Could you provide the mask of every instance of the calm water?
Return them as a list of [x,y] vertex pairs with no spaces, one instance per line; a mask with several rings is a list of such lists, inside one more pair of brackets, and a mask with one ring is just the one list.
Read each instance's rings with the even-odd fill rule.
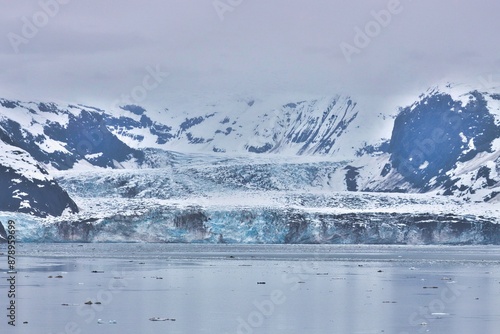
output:
[[[500,324],[500,247],[490,247],[327,246],[295,245],[253,246],[206,245],[132,244],[26,244],[18,246],[16,285],[16,328],[7,325],[8,279],[5,245],[1,245],[0,308],[4,314],[0,317],[0,333],[271,333],[487,333],[499,333]],[[151,321],[153,317],[176,320]],[[95,304],[85,305],[90,300]]]

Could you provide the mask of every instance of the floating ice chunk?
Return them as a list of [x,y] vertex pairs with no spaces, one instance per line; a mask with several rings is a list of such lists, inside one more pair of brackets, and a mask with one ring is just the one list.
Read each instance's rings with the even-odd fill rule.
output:
[[153,317],[148,320],[152,321],[175,321],[176,319],[157,317]]
[[429,162],[427,161],[426,161],[420,165],[419,168],[421,170],[422,170],[428,167],[429,166]]
[[468,141],[466,136],[465,136],[463,132],[460,132],[459,135],[462,141],[462,143],[467,143],[467,141]]

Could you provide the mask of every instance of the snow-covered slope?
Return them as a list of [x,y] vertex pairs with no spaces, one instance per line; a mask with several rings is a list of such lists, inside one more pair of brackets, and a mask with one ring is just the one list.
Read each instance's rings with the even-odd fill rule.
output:
[[91,166],[119,168],[121,163],[142,159],[142,153],[129,147],[113,135],[108,129],[104,120],[105,115],[103,111],[97,108],[72,105],[57,105],[53,103],[42,103],[11,101],[0,99],[0,135],[2,140],[25,150],[35,159],[50,169],[66,170],[78,166]]
[[201,153],[226,153],[236,155],[270,153],[289,156],[302,155],[325,155],[334,156],[336,160],[351,158],[372,138],[367,135],[366,126],[390,121],[379,115],[370,115],[368,106],[360,107],[356,101],[347,96],[336,95],[328,98],[318,98],[292,102],[280,99],[265,101],[250,99],[199,101],[188,101],[160,110],[147,110],[137,105],[127,105],[106,110],[80,105],[39,102],[23,102],[0,99],[0,124],[4,130],[0,135],[31,154],[35,159],[51,169],[63,170],[73,168],[76,164],[78,168],[94,166],[108,168],[136,167],[142,164],[144,156],[139,149],[152,148],[182,152]]
[[[148,111],[138,106],[124,106],[119,110],[112,110],[106,118],[106,123],[112,132],[131,147],[150,148],[158,148],[182,152],[227,153],[242,155],[248,153],[276,153],[282,155],[336,155],[353,157],[356,150],[362,146],[359,127],[364,123],[357,118],[362,108],[351,97],[338,95],[333,97],[290,102],[291,101],[264,101],[249,99],[241,99],[234,101],[219,101],[202,104],[192,102],[167,108],[161,113]],[[346,145],[348,137],[350,143]]]
[[4,243],[8,242],[8,236],[6,231],[1,221],[0,222],[0,243]]
[[50,215],[56,216],[60,215],[65,211],[73,213],[78,212],[78,208],[69,196],[46,171],[27,152],[23,150],[0,141],[0,178],[0,211],[15,211],[43,217]]

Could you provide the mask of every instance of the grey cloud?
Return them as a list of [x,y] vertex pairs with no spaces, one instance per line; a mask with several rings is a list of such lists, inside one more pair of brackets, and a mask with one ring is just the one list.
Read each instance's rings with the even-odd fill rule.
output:
[[324,95],[341,90],[352,95],[383,96],[399,95],[407,91],[423,90],[442,79],[465,80],[484,73],[499,73],[499,48],[495,38],[500,26],[497,16],[500,4],[496,2],[400,0],[402,10],[363,48],[348,63],[339,45],[344,42],[354,45],[355,27],[362,29],[374,18],[372,13],[387,9],[391,0],[362,1],[298,0],[244,0],[231,11],[225,12],[222,22],[211,0],[156,0],[141,2],[131,0],[111,1],[88,0],[84,2],[70,1],[26,44],[20,45],[20,53],[14,53],[7,37],[8,32],[21,33],[23,16],[29,18],[40,10],[39,2],[11,2],[0,5],[0,67],[0,89],[15,97],[31,96],[35,99],[54,99],[88,103],[95,101],[111,101],[141,80],[145,67],[158,64],[172,74],[152,96],[158,104],[167,104],[167,98],[181,91],[196,94],[204,91],[228,93],[275,93],[293,92]]

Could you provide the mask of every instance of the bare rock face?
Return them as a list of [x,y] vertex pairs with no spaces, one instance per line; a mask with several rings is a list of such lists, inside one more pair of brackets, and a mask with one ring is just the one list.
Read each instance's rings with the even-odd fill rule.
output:
[[460,162],[464,163],[473,160],[479,153],[491,151],[492,142],[500,136],[500,127],[495,124],[495,117],[489,111],[485,97],[476,90],[468,94],[469,99],[467,103],[455,100],[449,94],[437,92],[422,99],[412,106],[403,109],[395,121],[390,146],[392,165],[413,185],[424,190],[429,187],[428,182],[435,177],[440,178],[441,182],[446,181],[445,174]]

